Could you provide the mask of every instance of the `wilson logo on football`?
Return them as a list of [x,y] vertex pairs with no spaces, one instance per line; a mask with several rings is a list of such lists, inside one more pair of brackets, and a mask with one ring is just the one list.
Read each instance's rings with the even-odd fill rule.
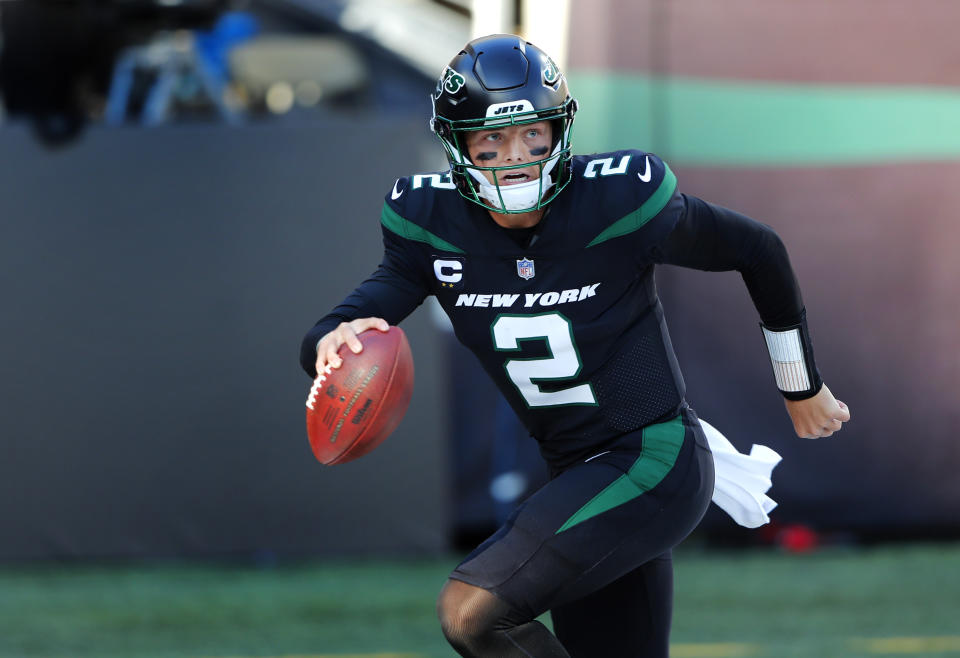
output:
[[368,398],[361,408],[357,411],[354,417],[351,422],[354,424],[359,424],[363,419],[372,404],[373,400]]

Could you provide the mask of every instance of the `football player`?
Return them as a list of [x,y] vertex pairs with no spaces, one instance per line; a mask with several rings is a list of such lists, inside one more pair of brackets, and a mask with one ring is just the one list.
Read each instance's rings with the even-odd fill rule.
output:
[[[636,150],[573,157],[570,138],[577,105],[555,63],[543,51],[513,35],[495,35],[471,41],[446,67],[434,91],[432,127],[450,161],[450,171],[398,179],[386,195],[381,220],[385,253],[380,268],[309,332],[302,343],[302,365],[311,376],[342,363],[336,352],[344,344],[357,353],[359,332],[398,323],[433,294],[451,319],[457,338],[475,353],[539,445],[552,478],[452,572],[438,599],[441,627],[450,644],[463,656],[667,657],[672,604],[672,550],[700,522],[714,490],[714,463],[701,425],[684,398],[684,386],[654,283],[654,266],[663,263],[714,271],[739,270],[758,311],[777,381],[798,436],[812,438],[831,436],[851,415],[822,382],[816,366],[801,296],[784,246],[772,228],[679,191],[674,173],[657,155]],[[556,635],[534,619],[550,610]]]

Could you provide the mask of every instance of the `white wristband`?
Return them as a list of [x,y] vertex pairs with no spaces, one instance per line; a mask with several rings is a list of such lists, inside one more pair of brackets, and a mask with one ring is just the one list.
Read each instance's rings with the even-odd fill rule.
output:
[[777,386],[783,392],[800,392],[807,391],[812,388],[803,348],[800,327],[781,331],[774,331],[761,326],[770,356]]

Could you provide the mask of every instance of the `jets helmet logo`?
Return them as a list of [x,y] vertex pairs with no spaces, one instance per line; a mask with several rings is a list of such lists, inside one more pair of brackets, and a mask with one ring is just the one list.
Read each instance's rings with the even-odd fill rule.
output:
[[435,92],[435,98],[439,98],[444,92],[455,94],[462,88],[466,81],[464,77],[448,66],[444,71],[442,76],[437,85]]
[[544,83],[549,86],[554,86],[561,76],[560,72],[555,63],[548,57],[543,67],[542,72]]

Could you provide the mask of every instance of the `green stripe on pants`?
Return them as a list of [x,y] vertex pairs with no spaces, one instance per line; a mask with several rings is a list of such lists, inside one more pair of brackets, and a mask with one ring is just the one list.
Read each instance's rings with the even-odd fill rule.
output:
[[591,518],[636,498],[658,485],[672,468],[682,445],[685,431],[681,414],[669,421],[649,426],[643,429],[643,446],[640,455],[630,468],[627,473],[619,477],[572,515],[559,529],[556,535]]

